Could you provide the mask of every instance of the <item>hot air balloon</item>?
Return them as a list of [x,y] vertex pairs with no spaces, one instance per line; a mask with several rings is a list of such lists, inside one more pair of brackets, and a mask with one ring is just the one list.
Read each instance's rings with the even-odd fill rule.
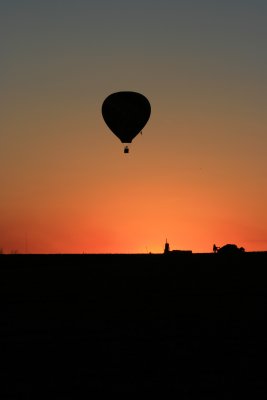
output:
[[[122,143],[127,144],[131,143],[134,138],[141,132],[149,119],[151,112],[151,107],[147,98],[143,95],[139,93],[130,91],[121,91],[110,94],[104,101],[102,107],[102,115],[105,122],[112,132],[119,138]],[[128,153],[129,151],[128,145],[124,149],[124,153]]]

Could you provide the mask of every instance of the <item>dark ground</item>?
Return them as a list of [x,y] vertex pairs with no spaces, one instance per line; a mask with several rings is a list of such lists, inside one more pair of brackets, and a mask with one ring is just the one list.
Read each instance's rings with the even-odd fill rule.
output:
[[242,399],[244,395],[256,400],[266,398],[265,382],[266,340],[266,304],[267,284],[266,279],[267,253],[246,253],[233,256],[220,256],[216,254],[164,255],[0,255],[0,335],[1,355],[0,366],[1,372],[0,399],[83,399],[100,394],[135,395],[159,395],[164,398],[191,399]]

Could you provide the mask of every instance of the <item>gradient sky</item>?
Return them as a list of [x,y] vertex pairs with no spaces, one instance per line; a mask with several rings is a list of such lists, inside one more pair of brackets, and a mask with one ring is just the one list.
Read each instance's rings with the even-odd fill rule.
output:
[[[0,122],[0,247],[7,253],[11,251],[38,253],[129,253],[162,252],[167,237],[172,249],[190,249],[194,252],[211,252],[213,244],[234,243],[248,250],[267,250],[267,47],[267,0],[18,0],[0,0],[0,85],[1,116]],[[143,132],[133,141],[128,155],[123,153],[123,145],[104,123],[101,113],[102,103],[109,94],[122,90],[132,90],[144,94],[150,101],[152,110],[151,117]]]

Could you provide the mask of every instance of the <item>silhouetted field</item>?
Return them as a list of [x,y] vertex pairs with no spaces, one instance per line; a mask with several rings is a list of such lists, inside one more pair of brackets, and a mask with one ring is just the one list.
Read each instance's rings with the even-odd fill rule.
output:
[[265,362],[266,282],[267,253],[246,253],[230,256],[220,256],[216,254],[166,255],[0,255],[1,320],[1,378],[0,399],[34,398],[39,399],[83,399],[95,394],[122,394],[175,396],[180,399],[238,399],[246,395],[258,400],[265,397]]

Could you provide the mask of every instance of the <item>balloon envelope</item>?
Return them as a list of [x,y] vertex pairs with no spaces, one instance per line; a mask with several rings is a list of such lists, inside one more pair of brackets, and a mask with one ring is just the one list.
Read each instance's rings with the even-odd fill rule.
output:
[[144,127],[149,119],[151,112],[151,107],[147,98],[140,93],[128,91],[123,91],[121,92],[117,92],[110,95],[104,100],[102,107],[102,116],[107,125],[114,134],[120,139],[122,143],[131,143],[134,138]]

